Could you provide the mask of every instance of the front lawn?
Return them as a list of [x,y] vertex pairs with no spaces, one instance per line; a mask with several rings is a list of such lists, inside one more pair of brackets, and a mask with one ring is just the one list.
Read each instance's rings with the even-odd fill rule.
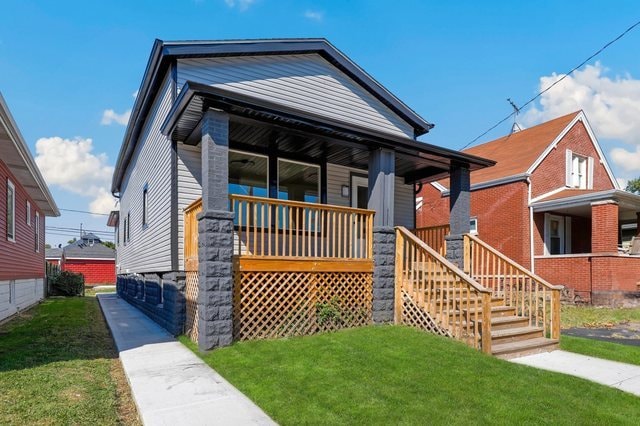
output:
[[560,342],[561,349],[568,351],[590,356],[621,362],[640,365],[640,347],[626,345],[591,339],[562,335]]
[[138,424],[137,415],[124,374],[96,299],[92,297],[51,298],[12,321],[0,327],[0,424],[100,424]]
[[611,308],[605,307],[583,306],[563,305],[561,309],[561,322],[562,328],[582,327],[599,328],[616,325],[628,321],[640,321],[640,308]]
[[[265,341],[243,342],[205,354],[203,359],[253,400],[277,422],[284,424],[522,424],[530,423],[575,424],[635,424],[640,415],[640,400],[633,395],[573,377],[535,369],[507,362],[482,354],[455,341],[405,327],[381,326],[348,330],[299,338]],[[182,341],[197,353],[196,346],[183,336]]]

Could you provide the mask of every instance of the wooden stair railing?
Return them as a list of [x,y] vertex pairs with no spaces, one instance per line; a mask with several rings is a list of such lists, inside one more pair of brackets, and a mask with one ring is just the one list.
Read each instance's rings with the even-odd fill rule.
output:
[[395,286],[395,323],[414,326],[458,339],[486,353],[491,353],[491,322],[492,292],[478,283],[416,236],[403,227],[396,227]]
[[542,327],[544,336],[549,336],[553,339],[560,339],[560,294],[563,287],[553,285],[517,263],[475,236],[467,233],[464,237],[464,271],[483,287],[490,289],[494,297],[500,297],[504,299],[505,305],[516,308],[516,315],[528,318],[530,326]]
[[423,227],[412,229],[411,232],[428,245],[436,250],[440,255],[444,256],[446,253],[446,242],[445,238],[450,232],[450,225],[448,224],[443,225]]

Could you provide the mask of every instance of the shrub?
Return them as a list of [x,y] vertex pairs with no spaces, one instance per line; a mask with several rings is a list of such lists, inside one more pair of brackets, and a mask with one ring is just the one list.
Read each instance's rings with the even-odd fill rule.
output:
[[84,275],[67,271],[63,271],[58,274],[49,277],[49,294],[55,296],[80,296],[84,294]]

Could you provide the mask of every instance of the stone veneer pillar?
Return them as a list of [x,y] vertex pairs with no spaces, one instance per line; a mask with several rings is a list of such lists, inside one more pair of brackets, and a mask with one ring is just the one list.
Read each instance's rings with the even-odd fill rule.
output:
[[199,272],[198,311],[198,347],[203,351],[232,344],[232,324],[233,274],[232,260],[233,250],[233,213],[229,211],[228,188],[228,157],[229,119],[227,113],[210,109],[204,112],[202,123],[201,149],[202,161],[202,191],[203,211],[198,216],[198,250]]
[[446,243],[446,258],[461,269],[464,267],[464,234],[470,233],[470,171],[467,165],[452,165],[450,171],[450,234],[445,237]]
[[378,149],[370,152],[369,163],[368,181],[369,191],[368,208],[375,211],[373,233],[373,258],[374,262],[373,283],[373,323],[384,323],[394,321],[395,251],[394,209],[395,191],[395,152],[387,149]]

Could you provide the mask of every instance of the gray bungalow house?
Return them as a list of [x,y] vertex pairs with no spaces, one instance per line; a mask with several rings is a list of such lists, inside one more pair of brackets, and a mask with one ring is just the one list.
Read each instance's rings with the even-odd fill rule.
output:
[[114,216],[118,257],[118,293],[176,335],[185,331],[205,349],[226,345],[237,339],[275,337],[394,320],[394,279],[398,274],[395,226],[415,228],[415,194],[421,183],[451,176],[452,220],[448,247],[450,259],[461,264],[462,235],[469,230],[469,173],[494,162],[415,140],[433,127],[325,39],[284,39],[278,40],[208,41],[155,41],[116,164],[111,190],[120,200],[120,213]]

